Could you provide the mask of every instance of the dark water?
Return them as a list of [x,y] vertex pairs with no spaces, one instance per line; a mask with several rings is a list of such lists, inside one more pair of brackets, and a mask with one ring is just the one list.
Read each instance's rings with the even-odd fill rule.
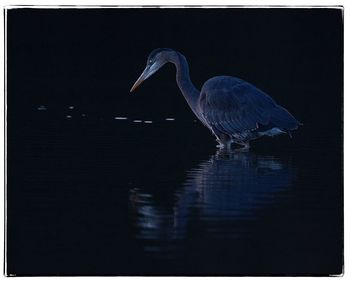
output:
[[22,123],[14,122],[9,130],[8,153],[8,272],[19,275],[257,275],[319,275],[338,274],[342,272],[342,168],[341,149],[338,142],[331,143],[329,138],[322,133],[311,138],[305,125],[292,140],[286,136],[256,141],[249,152],[216,150],[214,138],[198,122],[164,118],[147,122],[131,118],[91,117],[72,108],[69,115],[52,115],[49,109],[33,109],[30,117]]

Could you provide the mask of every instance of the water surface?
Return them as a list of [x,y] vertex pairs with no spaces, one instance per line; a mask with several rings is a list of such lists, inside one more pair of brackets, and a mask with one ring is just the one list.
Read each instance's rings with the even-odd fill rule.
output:
[[32,117],[16,127],[21,131],[9,131],[8,200],[8,243],[9,267],[18,275],[32,274],[89,275],[193,275],[322,275],[339,273],[342,261],[342,198],[340,149],[336,147],[323,147],[330,139],[321,135],[310,142],[300,142],[298,135],[293,140],[286,137],[262,140],[253,144],[252,150],[246,152],[216,150],[214,138],[198,123],[166,117],[158,119],[142,119],[120,115],[98,118],[76,112],[75,108],[69,107],[68,112],[58,116],[38,109]]

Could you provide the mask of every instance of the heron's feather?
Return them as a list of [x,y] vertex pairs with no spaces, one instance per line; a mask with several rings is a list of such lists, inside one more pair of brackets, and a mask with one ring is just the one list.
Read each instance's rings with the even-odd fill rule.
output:
[[[273,99],[263,92],[252,85],[240,79],[226,76],[215,77],[207,81],[203,86],[201,92],[201,96],[199,100],[199,108],[203,116],[214,131],[233,136],[241,136],[247,132],[274,133],[286,132],[297,128],[299,123],[287,110],[277,104]],[[274,128],[281,130],[279,131],[268,131]]]

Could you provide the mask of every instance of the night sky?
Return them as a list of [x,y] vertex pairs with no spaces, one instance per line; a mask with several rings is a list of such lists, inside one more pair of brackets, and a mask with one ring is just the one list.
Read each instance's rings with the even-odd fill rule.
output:
[[144,68],[148,54],[156,47],[168,47],[179,51],[187,57],[193,82],[199,88],[209,78],[218,75],[231,75],[247,80],[270,95],[280,104],[288,109],[311,130],[330,130],[339,125],[340,114],[339,109],[342,103],[342,27],[341,10],[337,9],[99,9],[14,9],[8,11],[8,94],[9,116],[14,119],[21,118],[19,113],[42,104],[58,111],[66,105],[75,104],[87,112],[156,117],[172,115],[191,119],[192,115],[176,85],[174,67],[169,64],[142,86],[133,96],[128,94],[130,88]]

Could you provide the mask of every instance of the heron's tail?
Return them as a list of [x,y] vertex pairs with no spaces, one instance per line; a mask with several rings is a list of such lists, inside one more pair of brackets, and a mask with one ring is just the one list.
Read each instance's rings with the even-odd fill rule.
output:
[[277,106],[271,111],[270,122],[276,126],[281,129],[283,129],[289,133],[291,130],[295,130],[301,125],[302,125],[299,121],[295,119],[293,115],[289,113],[286,109],[280,106]]

